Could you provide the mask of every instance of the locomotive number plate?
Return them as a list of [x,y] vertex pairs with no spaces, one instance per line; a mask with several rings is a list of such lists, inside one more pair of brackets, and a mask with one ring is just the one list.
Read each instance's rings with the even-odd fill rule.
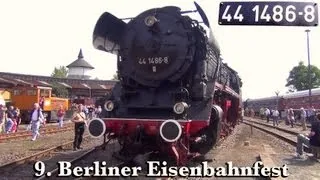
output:
[[260,25],[283,26],[318,26],[318,7],[317,3],[311,2],[278,2],[274,1],[268,2],[246,2],[221,2],[219,10],[219,25]]
[[138,63],[142,65],[143,64],[153,64],[151,65],[158,64],[168,64],[169,62],[169,57],[139,57],[138,59]]

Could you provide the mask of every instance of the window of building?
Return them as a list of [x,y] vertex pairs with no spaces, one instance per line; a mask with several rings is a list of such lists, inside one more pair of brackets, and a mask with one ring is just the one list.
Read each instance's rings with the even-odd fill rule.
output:
[[21,95],[21,90],[14,90],[13,93],[15,95]]
[[52,90],[48,89],[40,89],[40,97],[43,97],[48,98],[50,94],[50,91]]
[[27,90],[27,95],[30,96],[35,96],[37,94],[36,90]]

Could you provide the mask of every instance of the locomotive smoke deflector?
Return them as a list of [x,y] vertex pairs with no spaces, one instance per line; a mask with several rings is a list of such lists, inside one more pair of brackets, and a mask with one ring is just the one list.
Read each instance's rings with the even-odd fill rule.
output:
[[194,3],[195,5],[198,13],[199,13],[202,19],[204,24],[209,28],[210,28],[210,26],[209,21],[205,13],[199,5],[195,2]]
[[118,54],[118,51],[120,47],[121,38],[122,38],[126,28],[127,24],[120,19],[111,14],[107,12],[106,12],[101,15],[96,24],[95,27],[93,34],[93,45],[96,49],[108,52],[114,54]]
[[217,53],[220,54],[220,49],[218,44],[214,36],[213,37],[212,27],[211,29],[209,21],[204,11],[200,6],[200,5],[195,2],[194,3],[196,7],[197,11],[200,15],[204,24],[209,28],[209,36],[208,40],[211,45],[213,45],[214,48]]

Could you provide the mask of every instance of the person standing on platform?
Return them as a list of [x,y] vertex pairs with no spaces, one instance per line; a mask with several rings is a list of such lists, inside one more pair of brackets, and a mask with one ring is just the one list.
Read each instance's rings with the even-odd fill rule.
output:
[[265,111],[265,115],[267,119],[267,124],[269,121],[270,115],[271,113],[268,107],[267,109],[266,107]]
[[99,105],[97,109],[96,110],[96,117],[101,118],[102,109],[100,105]]
[[39,105],[41,109],[44,109],[44,103],[45,99],[44,96],[42,96],[39,101]]
[[294,112],[292,108],[291,107],[288,111],[288,116],[292,129],[294,127],[294,123],[295,119]]
[[272,114],[273,118],[273,126],[279,126],[279,111],[276,109],[275,109]]
[[63,126],[63,121],[65,114],[65,112],[62,105],[61,104],[57,113],[57,115],[59,123],[59,127],[62,128]]
[[250,114],[251,118],[254,118],[255,114],[254,110],[252,109],[251,108]]
[[312,106],[310,110],[309,109],[310,114],[309,112],[310,116],[309,122],[312,123],[316,120],[316,111],[314,107]]
[[17,132],[20,124],[21,124],[21,122],[20,111],[18,107],[15,107],[15,111],[14,109],[15,113],[15,117],[17,124],[16,131],[14,132]]
[[265,118],[264,117],[265,112],[264,114],[265,111],[263,107],[261,107],[259,112],[260,114],[261,119]]
[[5,118],[6,114],[5,111],[6,111],[4,106],[1,104],[0,105],[0,133],[5,132]]
[[75,124],[75,128],[74,130],[75,134],[73,146],[73,150],[75,151],[79,149],[83,149],[81,147],[81,143],[82,141],[85,128],[86,124],[86,116],[84,112],[83,111],[83,105],[81,104],[79,104],[74,114],[73,113],[72,122],[76,123]]
[[301,123],[303,130],[303,131],[307,130],[306,126],[306,122],[307,114],[303,107],[302,106],[300,110],[302,111],[300,111],[301,115],[300,114],[301,119]]
[[44,120],[44,117],[41,109],[38,103],[36,103],[34,104],[34,108],[31,112],[30,117],[30,121],[32,132],[32,141],[35,141],[38,136],[40,135],[39,131],[40,125]]
[[316,115],[315,120],[312,124],[311,127],[311,131],[310,133],[305,135],[301,134],[300,133],[297,137],[297,143],[296,152],[298,157],[303,158],[304,158],[303,153],[303,145],[310,147],[311,146],[320,147],[320,113]]
[[6,116],[7,119],[6,124],[6,133],[8,133],[12,132],[12,128],[14,125],[14,107],[12,106],[10,106],[8,110],[6,112],[7,115]]

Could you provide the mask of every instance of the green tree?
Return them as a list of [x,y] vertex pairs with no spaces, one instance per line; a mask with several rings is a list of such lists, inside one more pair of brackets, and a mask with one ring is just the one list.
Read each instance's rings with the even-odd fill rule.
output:
[[59,67],[55,67],[51,75],[52,77],[59,78],[67,78],[68,72],[67,68],[65,66],[61,66]]
[[[289,87],[289,92],[291,92],[295,90],[300,91],[309,89],[309,84],[308,67],[304,65],[305,64],[301,61],[300,61],[298,66],[292,67],[294,68],[290,71],[289,76],[287,79],[287,82],[286,87]],[[313,65],[311,65],[311,88],[315,88],[320,86],[320,72],[319,68]]]
[[116,74],[114,74],[112,79],[110,80],[119,80],[117,72]]
[[[52,94],[53,94],[58,97],[68,97],[69,91],[68,93],[68,89],[64,86],[56,82],[55,82],[53,83],[52,84]],[[55,67],[51,75],[51,77],[58,78],[67,78],[68,72],[67,68],[65,66],[61,66],[59,67]]]

